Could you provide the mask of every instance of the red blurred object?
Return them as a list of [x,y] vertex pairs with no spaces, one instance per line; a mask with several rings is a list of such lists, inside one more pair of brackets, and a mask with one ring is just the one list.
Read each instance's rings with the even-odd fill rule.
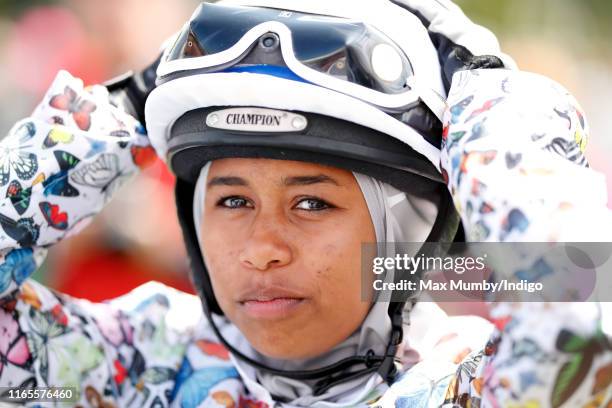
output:
[[8,37],[7,48],[8,72],[19,86],[37,95],[42,95],[60,69],[68,70],[72,74],[82,79],[86,84],[99,83],[106,79],[109,75],[108,63],[104,52],[95,39],[87,34],[86,30],[75,15],[65,8],[48,6],[32,8],[15,25]]
[[53,286],[60,292],[79,298],[84,298],[96,302],[114,298],[126,294],[131,290],[149,281],[154,280],[188,293],[194,293],[186,272],[183,277],[139,260],[133,256],[100,248],[92,249],[87,254],[81,257],[77,256],[67,259],[59,265],[53,265],[62,272]]

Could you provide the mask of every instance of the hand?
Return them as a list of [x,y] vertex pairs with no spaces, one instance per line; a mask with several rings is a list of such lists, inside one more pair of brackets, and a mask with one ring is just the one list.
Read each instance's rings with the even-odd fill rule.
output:
[[122,107],[125,111],[137,119],[146,128],[144,109],[146,100],[151,91],[155,88],[156,72],[161,58],[161,54],[154,62],[143,70],[135,73],[130,71],[109,81],[104,84],[110,93],[111,101],[118,106]]

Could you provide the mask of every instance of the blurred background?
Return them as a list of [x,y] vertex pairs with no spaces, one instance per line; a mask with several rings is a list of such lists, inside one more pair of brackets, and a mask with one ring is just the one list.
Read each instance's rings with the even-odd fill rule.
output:
[[[191,0],[0,0],[0,126],[4,134],[16,120],[28,115],[39,100],[59,69],[66,69],[89,84],[101,82],[130,69],[139,69],[154,60],[161,44],[187,20],[199,2]],[[173,200],[173,177],[159,162],[120,191],[107,209],[80,236],[65,241],[53,248],[43,268],[34,277],[47,285],[71,295],[98,301],[118,296],[149,280],[157,280],[185,291],[191,291],[186,256],[176,218]],[[612,95],[612,50],[608,45],[612,30],[612,1],[602,0],[456,0],[468,16],[491,29],[498,35],[504,51],[514,57],[521,69],[546,75],[558,81],[574,93],[586,112],[592,129],[587,155],[593,168],[608,175],[609,192],[612,189],[612,139],[607,132],[612,120],[607,103]],[[482,312],[478,305],[456,306],[455,313]]]

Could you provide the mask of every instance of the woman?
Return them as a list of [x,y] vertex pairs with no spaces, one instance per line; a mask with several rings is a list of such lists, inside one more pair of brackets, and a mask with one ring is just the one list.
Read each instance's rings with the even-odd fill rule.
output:
[[[469,240],[547,240],[573,236],[572,225],[556,234],[550,217],[531,218],[532,214],[568,216],[568,198],[540,191],[547,201],[526,201],[486,179],[493,168],[508,183],[531,184],[521,175],[545,164],[551,181],[560,174],[595,180],[595,174],[528,142],[519,147],[498,142],[498,136],[525,114],[526,95],[538,91],[530,103],[542,110],[561,108],[563,115],[530,117],[517,137],[532,136],[531,122],[552,133],[537,140],[542,144],[552,136],[566,140],[566,158],[582,162],[581,140],[574,135],[587,133],[579,108],[559,86],[541,78],[499,68],[512,66],[504,55],[476,57],[459,41],[481,32],[478,27],[447,38],[436,29],[465,23],[465,17],[449,4],[390,3],[284,2],[271,0],[202,5],[162,55],[154,91],[141,78],[129,78],[108,86],[88,90],[62,71],[31,118],[17,124],[4,141],[2,184],[7,192],[0,219],[3,232],[1,385],[13,387],[74,386],[78,392],[74,405],[113,406],[508,406],[513,403],[531,406],[596,406],[609,400],[610,333],[602,330],[598,304],[511,304],[499,304],[494,313],[497,330],[486,343],[487,331],[479,328],[480,348],[452,363],[438,358],[421,359],[402,334],[415,301],[414,296],[391,302],[362,281],[362,243],[451,242],[457,233],[459,219]],[[177,176],[177,206],[199,299],[150,283],[108,304],[95,304],[57,294],[26,279],[44,256],[44,248],[73,233],[97,212],[117,187],[143,163],[149,139]],[[576,205],[610,220],[602,202]],[[550,319],[546,334],[533,330],[533,319]],[[442,131],[443,99],[450,87],[449,105]],[[494,47],[480,42],[480,54],[499,54]],[[468,211],[485,202],[495,211]],[[392,267],[383,278],[387,283],[396,280]],[[144,121],[149,135],[127,111]],[[596,183],[583,196],[595,197]],[[449,188],[460,215],[450,204]],[[109,104],[109,96],[124,109]],[[540,178],[530,185],[543,187]],[[580,340],[567,340],[568,332]]]

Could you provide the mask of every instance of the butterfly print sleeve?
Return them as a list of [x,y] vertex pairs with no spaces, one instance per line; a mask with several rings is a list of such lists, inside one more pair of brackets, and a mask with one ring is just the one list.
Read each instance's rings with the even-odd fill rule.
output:
[[154,157],[144,130],[136,120],[109,103],[107,90],[99,85],[85,90],[81,81],[62,70],[58,75],[41,102],[31,116],[17,123],[0,143],[0,235],[0,293],[2,298],[11,296],[44,259],[46,248],[82,229],[112,196],[114,191]]
[[[583,112],[576,100],[557,83],[538,75],[518,71],[496,70],[473,70],[455,74],[445,118],[441,164],[444,176],[465,229],[467,242],[608,242],[612,228],[612,218],[607,206],[606,184],[603,175],[589,168],[584,155],[589,129]],[[445,406],[530,407],[585,407],[610,406],[612,385],[611,312],[610,303],[578,302],[555,303],[543,302],[502,302],[490,304],[495,330],[484,348],[466,358],[459,368],[447,391]]]
[[58,75],[41,102],[29,117],[17,123],[0,143],[0,318],[0,386],[27,387],[40,386],[76,386],[80,392],[80,401],[99,406],[106,406],[105,395],[117,396],[120,377],[128,373],[130,365],[135,363],[136,353],[130,343],[120,354],[112,345],[121,333],[131,336],[140,326],[128,319],[127,315],[102,304],[96,307],[54,292],[28,278],[44,260],[47,248],[64,238],[77,233],[100,211],[116,190],[155,157],[142,126],[134,118],[109,103],[107,88],[100,86],[84,88],[81,81],[62,71]]

